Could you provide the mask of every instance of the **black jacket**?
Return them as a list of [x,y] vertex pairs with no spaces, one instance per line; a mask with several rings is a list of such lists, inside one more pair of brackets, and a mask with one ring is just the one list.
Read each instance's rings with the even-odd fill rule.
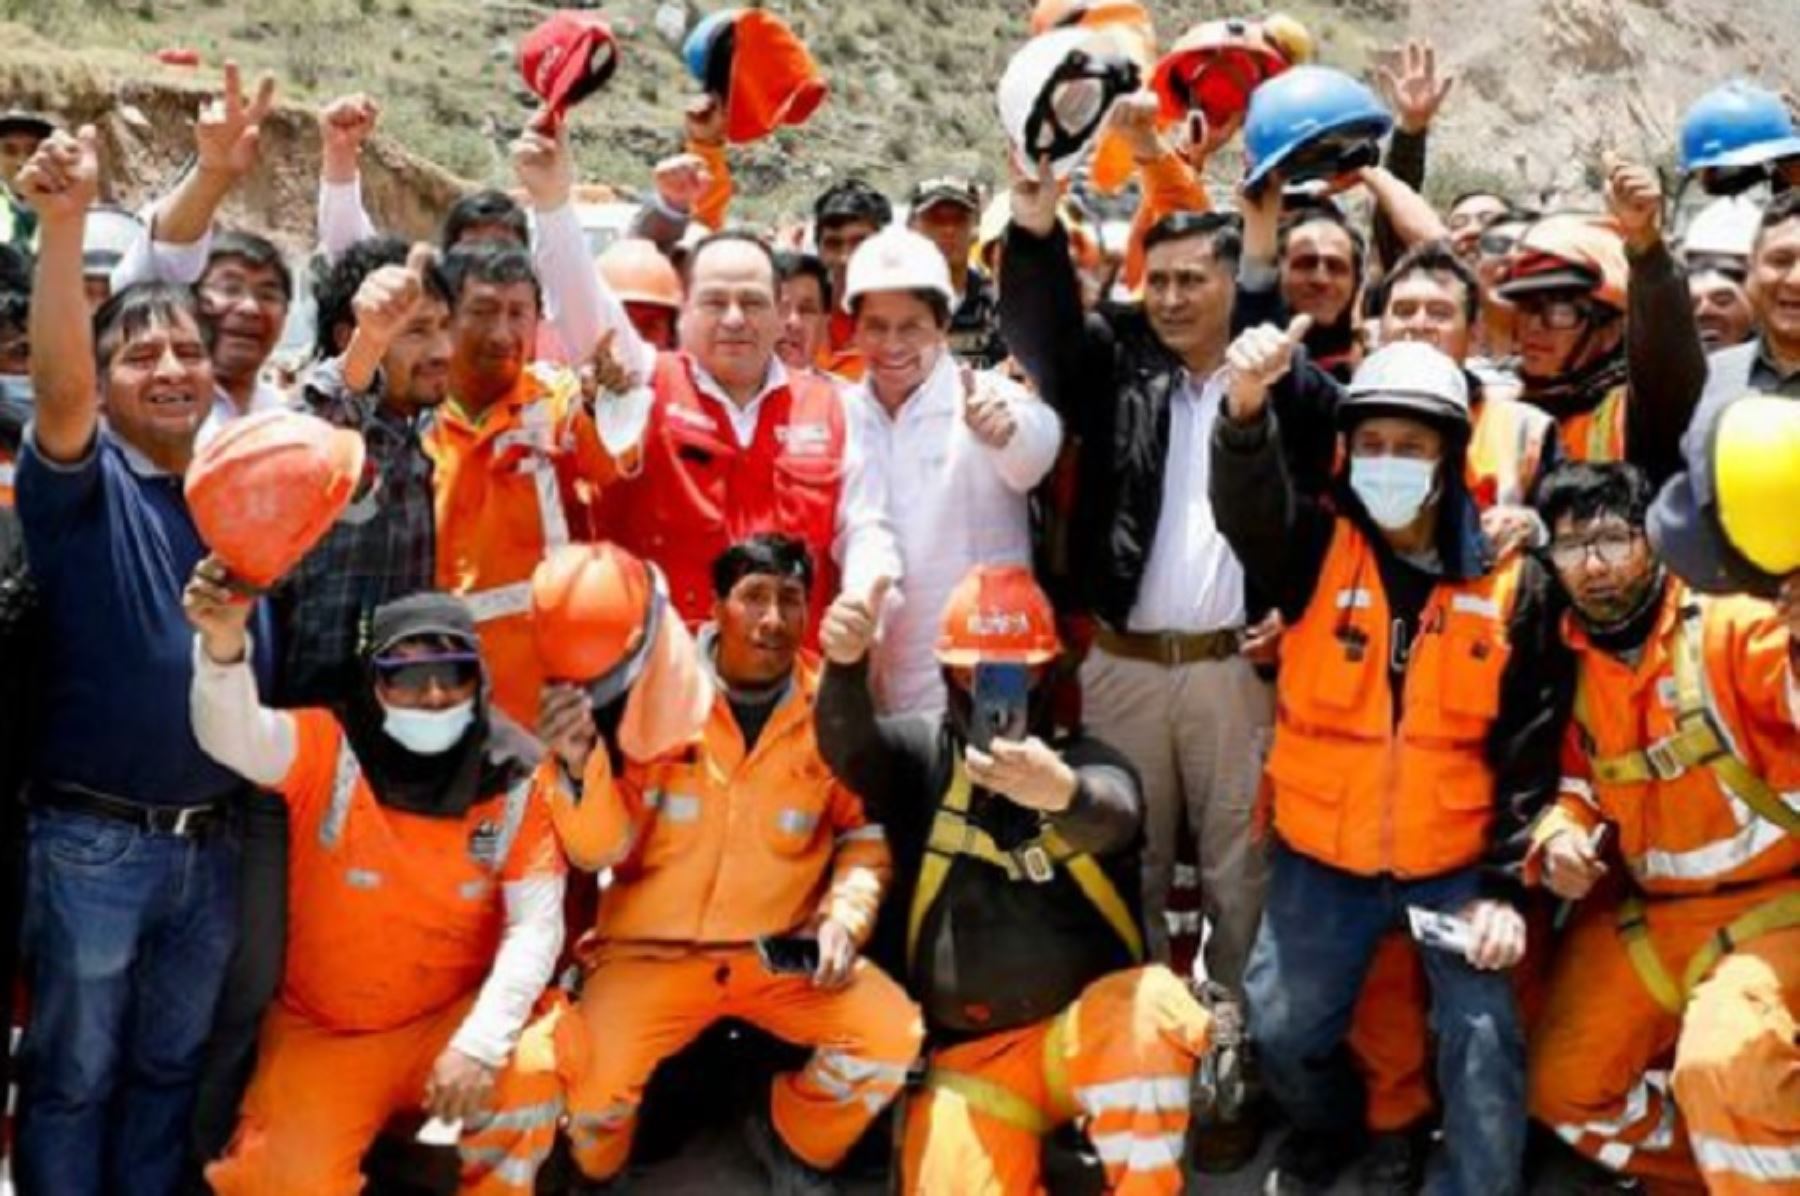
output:
[[[1001,330],[1008,345],[1064,421],[1066,437],[1079,443],[1078,492],[1070,550],[1077,603],[1114,627],[1123,627],[1136,600],[1161,512],[1164,475],[1170,432],[1170,400],[1184,381],[1184,364],[1157,339],[1140,307],[1107,306],[1090,315],[1082,312],[1079,285],[1062,228],[1041,239],[1013,225],[1008,230],[1001,260]],[[1284,404],[1280,416],[1298,441],[1290,448],[1304,459],[1330,461],[1334,434],[1329,410],[1311,411]],[[1245,597],[1249,615],[1254,620],[1268,605],[1252,589]],[[1297,442],[1320,437],[1322,447],[1307,449]]]

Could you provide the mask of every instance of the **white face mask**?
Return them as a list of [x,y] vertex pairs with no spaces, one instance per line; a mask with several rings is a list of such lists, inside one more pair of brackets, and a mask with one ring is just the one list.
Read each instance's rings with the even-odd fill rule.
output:
[[1376,524],[1389,531],[1398,531],[1411,526],[1432,496],[1438,467],[1437,460],[1381,456],[1352,456],[1350,466],[1350,485]]
[[430,756],[444,753],[460,740],[474,720],[474,699],[440,710],[408,709],[384,705],[384,732],[407,750],[419,755]]

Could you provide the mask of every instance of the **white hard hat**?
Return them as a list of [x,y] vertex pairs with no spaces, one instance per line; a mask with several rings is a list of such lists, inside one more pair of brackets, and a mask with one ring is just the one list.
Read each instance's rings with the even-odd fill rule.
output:
[[1390,409],[1416,413],[1437,422],[1468,427],[1470,423],[1468,384],[1462,367],[1435,347],[1421,342],[1404,341],[1387,344],[1368,356],[1356,370],[1343,399],[1338,404],[1339,421],[1346,426],[1369,414],[1372,409]]
[[1048,155],[1058,178],[1071,174],[1097,136],[1116,99],[1138,89],[1140,77],[1137,66],[1103,30],[1067,26],[1034,37],[1012,57],[996,90],[1001,123],[1021,169],[1032,170],[1038,157]]
[[89,210],[83,232],[83,254],[84,274],[95,277],[108,276],[134,242],[144,234],[145,224],[131,213],[119,208],[97,205]]
[[1761,207],[1750,196],[1738,195],[1714,200],[1699,211],[1688,226],[1682,238],[1682,251],[1685,258],[1708,257],[1749,258],[1762,217]]
[[900,225],[891,226],[865,239],[854,252],[847,266],[845,293],[842,304],[845,311],[850,311],[856,298],[866,293],[928,291],[940,293],[948,304],[954,304],[955,298],[947,264],[942,253],[934,243],[922,235]]

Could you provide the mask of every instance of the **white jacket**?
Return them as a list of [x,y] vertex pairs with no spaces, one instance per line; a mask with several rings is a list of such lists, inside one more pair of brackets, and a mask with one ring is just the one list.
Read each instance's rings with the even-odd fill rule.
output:
[[979,393],[1000,396],[1011,406],[1017,429],[1004,448],[989,448],[976,438],[963,418],[965,403],[958,362],[946,351],[925,381],[891,417],[864,382],[848,389],[847,402],[870,466],[884,471],[892,521],[905,571],[898,599],[890,599],[873,661],[877,700],[883,713],[939,713],[946,703],[940,671],[933,654],[943,608],[956,583],[976,564],[1031,563],[1028,493],[1052,468],[1061,443],[1061,424],[1053,409],[1026,389],[994,371],[974,375]]

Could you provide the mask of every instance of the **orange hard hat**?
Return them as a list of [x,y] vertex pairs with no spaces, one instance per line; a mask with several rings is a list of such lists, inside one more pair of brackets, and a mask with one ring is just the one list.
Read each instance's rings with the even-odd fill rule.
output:
[[826,98],[828,87],[803,41],[780,18],[761,8],[722,9],[701,20],[689,34],[682,51],[690,73],[712,94],[724,101],[727,139],[736,145],[765,138],[780,127],[802,125]]
[[1629,268],[1618,224],[1606,217],[1561,212],[1543,218],[1527,228],[1514,247],[1497,291],[1502,298],[1515,299],[1540,291],[1582,291],[1618,312],[1625,312]]
[[607,285],[620,300],[679,309],[683,301],[683,287],[678,273],[667,257],[648,239],[632,237],[614,241],[596,258],[595,265]]
[[1246,112],[1251,93],[1264,81],[1311,57],[1312,42],[1303,25],[1287,16],[1276,14],[1262,20],[1230,19],[1202,22],[1186,31],[1156,65],[1149,84],[1161,100],[1161,114],[1165,120],[1177,120],[1191,110],[1200,110],[1211,125],[1219,126]]
[[1027,567],[1020,565],[977,566],[964,576],[948,598],[935,651],[939,663],[952,667],[968,667],[988,663],[1045,664],[1055,659],[1061,650],[1052,606]]
[[1099,27],[1107,25],[1125,25],[1152,28],[1152,19],[1146,7],[1137,0],[1038,0],[1030,17],[1030,30],[1033,37],[1056,28],[1070,26]]
[[552,550],[537,567],[531,579],[531,621],[536,649],[547,678],[589,686],[596,705],[602,705],[623,693],[635,679],[656,637],[667,598],[660,576],[649,564],[611,543],[569,544]]
[[240,584],[265,589],[290,571],[326,533],[352,499],[363,477],[366,445],[360,433],[335,427],[314,415],[279,409],[231,421],[196,453],[185,478],[185,497],[201,538]]

